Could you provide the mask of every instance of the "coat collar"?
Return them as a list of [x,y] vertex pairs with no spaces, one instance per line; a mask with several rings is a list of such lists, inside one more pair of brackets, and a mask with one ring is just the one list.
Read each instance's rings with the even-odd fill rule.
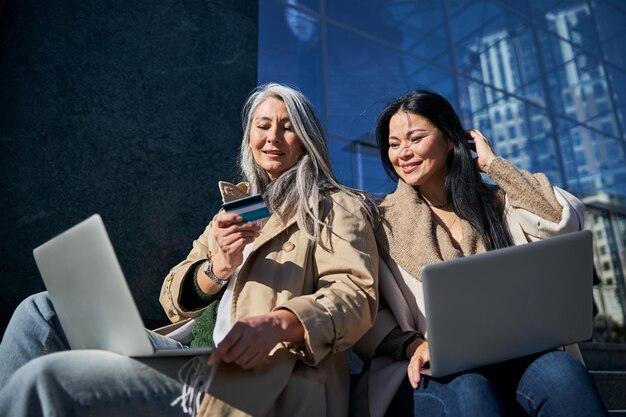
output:
[[296,216],[293,216],[286,222],[281,221],[281,220],[277,214],[273,213],[263,227],[260,232],[259,237],[255,240],[252,248],[252,252],[256,251],[260,247],[268,242],[295,223],[296,223]]
[[376,231],[377,239],[381,250],[388,261],[395,262],[412,276],[419,280],[421,276],[421,268],[426,265],[456,258],[483,251],[484,248],[476,233],[468,222],[461,220],[461,225],[464,237],[460,243],[460,249],[456,248],[445,230],[435,222],[428,206],[421,197],[417,190],[400,179],[395,191],[387,196],[379,205],[383,220]]
[[223,203],[225,203],[249,196],[250,194],[249,184],[246,182],[241,182],[235,185],[229,182],[223,181],[219,181],[218,184]]

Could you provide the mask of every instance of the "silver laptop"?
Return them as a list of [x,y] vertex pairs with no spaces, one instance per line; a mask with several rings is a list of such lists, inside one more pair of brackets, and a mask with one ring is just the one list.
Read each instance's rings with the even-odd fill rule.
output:
[[102,220],[100,216],[96,214],[33,250],[34,257],[71,349],[95,349],[106,350],[133,357],[176,356],[184,356],[209,355],[212,349],[165,349],[155,350],[149,339],[139,312],[134,301]]
[[592,333],[592,286],[593,266],[592,235],[590,231],[579,231],[536,242],[489,252],[423,267],[422,276],[430,356],[430,369],[424,373],[440,377],[495,363],[532,354],[589,339]]

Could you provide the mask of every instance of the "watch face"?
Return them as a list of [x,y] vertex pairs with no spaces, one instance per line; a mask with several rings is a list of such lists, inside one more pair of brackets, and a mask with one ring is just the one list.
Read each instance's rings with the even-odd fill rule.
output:
[[202,268],[206,275],[208,276],[210,272],[210,261],[208,260],[206,260],[203,264]]

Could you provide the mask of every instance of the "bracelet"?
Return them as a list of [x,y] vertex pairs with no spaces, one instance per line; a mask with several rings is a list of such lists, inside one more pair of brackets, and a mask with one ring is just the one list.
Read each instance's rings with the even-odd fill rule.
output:
[[212,271],[212,264],[210,259],[209,257],[202,265],[203,272],[207,275],[209,279],[215,283],[222,286],[227,284],[229,282],[229,278],[225,279],[221,279],[215,275]]

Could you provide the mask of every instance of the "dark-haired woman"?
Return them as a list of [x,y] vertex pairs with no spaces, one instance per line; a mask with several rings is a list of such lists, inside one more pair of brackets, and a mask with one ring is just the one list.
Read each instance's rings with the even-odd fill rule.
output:
[[[366,359],[368,370],[360,380],[352,400],[356,416],[495,416],[510,415],[555,416],[599,416],[607,414],[591,378],[580,361],[564,351],[554,351],[501,363],[450,377],[433,378],[419,374],[429,363],[428,334],[425,325],[420,269],[426,265],[552,236],[581,228],[583,206],[578,200],[564,191],[552,186],[543,174],[532,175],[495,156],[486,138],[477,130],[465,131],[450,103],[444,97],[429,91],[417,90],[392,102],[380,115],[376,127],[376,135],[383,165],[390,176],[398,181],[397,189],[381,202],[380,207],[384,220],[376,232],[382,257],[389,269],[381,268],[380,285],[382,309],[373,328],[356,348]],[[488,174],[498,187],[494,189],[483,182],[480,172]],[[471,150],[476,151],[477,159],[473,159]]]

